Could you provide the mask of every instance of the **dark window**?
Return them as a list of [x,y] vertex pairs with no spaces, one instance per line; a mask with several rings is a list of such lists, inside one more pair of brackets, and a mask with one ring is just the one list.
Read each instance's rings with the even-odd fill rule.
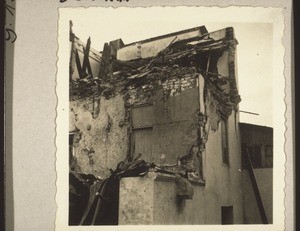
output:
[[222,119],[221,122],[221,131],[222,147],[222,159],[223,163],[227,164],[227,165],[229,164],[229,160],[228,145],[228,129],[227,120]]
[[221,209],[221,216],[222,222],[221,220],[222,225],[231,224],[233,224],[233,206],[222,206]]

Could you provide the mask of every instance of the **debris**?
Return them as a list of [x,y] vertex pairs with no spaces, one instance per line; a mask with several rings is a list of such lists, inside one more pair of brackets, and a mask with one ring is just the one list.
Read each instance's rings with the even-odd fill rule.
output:
[[[231,34],[231,30],[228,28],[228,35],[225,39],[215,40],[206,36],[202,36],[176,42],[176,38],[161,52],[156,57],[143,59],[141,58],[134,60],[126,61],[122,61],[112,58],[112,51],[111,44],[105,44],[104,46],[101,64],[100,68],[99,79],[91,79],[91,76],[86,76],[80,81],[71,81],[70,86],[71,86],[70,93],[72,99],[105,94],[106,99],[118,93],[126,92],[132,86],[135,90],[149,83],[154,88],[158,88],[162,86],[163,82],[172,77],[176,76],[180,77],[188,73],[198,73],[203,75],[206,79],[205,86],[213,95],[213,99],[217,101],[216,109],[219,114],[226,118],[230,115],[234,108],[235,111],[240,100],[236,86],[234,72],[234,48],[237,43]],[[223,51],[229,49],[230,56],[229,76],[222,76],[216,72],[212,71],[214,64],[207,63],[203,66],[200,65],[210,51],[210,54],[217,53],[221,55]],[[230,83],[230,93],[225,93],[221,87],[227,83]],[[113,76],[119,76],[118,79],[113,80]],[[178,94],[173,90],[172,95]],[[203,70],[210,66],[210,70]],[[193,72],[189,72],[188,69],[193,70]],[[123,42],[118,42],[122,46]]]
[[139,154],[135,157],[134,157],[133,161],[136,161],[140,159],[142,155],[141,153],[137,153]]

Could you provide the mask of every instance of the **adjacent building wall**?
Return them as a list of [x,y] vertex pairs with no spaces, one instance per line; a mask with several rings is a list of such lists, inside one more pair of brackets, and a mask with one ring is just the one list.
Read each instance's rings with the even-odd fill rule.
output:
[[[177,196],[177,184],[174,176],[167,176],[156,173],[149,173],[145,176],[136,178],[122,178],[120,185],[120,191],[119,224],[135,225],[140,224],[150,224],[154,225],[163,224],[167,225],[186,224],[204,224],[209,223],[207,219],[211,218],[210,222],[216,224],[218,217],[214,211],[209,209],[212,208],[211,202],[205,200],[204,187],[199,185],[193,185],[194,193],[193,199],[189,200],[178,200]],[[214,216],[210,216],[208,215],[214,214]]]
[[[265,146],[273,146],[273,129],[269,127],[255,125],[251,124],[241,123],[239,125],[241,133],[241,143],[245,143],[249,147],[256,146],[261,147],[262,164],[259,168],[255,168],[254,171],[255,176],[266,214],[267,215],[268,223],[273,223],[273,169],[269,162],[267,162],[265,157],[266,153]],[[242,180],[244,211],[244,219],[246,224],[260,224],[262,223],[258,207],[253,190],[250,179],[249,174],[247,169],[243,169],[243,175]]]
[[[220,123],[220,118],[214,118],[219,116],[215,114],[213,107],[212,109],[207,108],[207,112],[209,117],[208,122],[210,125],[209,134],[207,140],[205,152],[203,156],[205,187],[204,191],[205,200],[210,202],[206,205],[208,209],[206,216],[206,223],[213,224],[221,224],[221,206],[233,206],[233,224],[243,224],[243,208],[241,178],[242,175],[241,170],[241,160],[238,122],[239,122],[239,113],[233,110],[227,121],[228,153],[228,163],[223,163],[222,152],[222,133]],[[229,68],[229,52],[225,51],[218,60],[217,65],[218,73],[223,76],[229,76],[230,71]],[[217,121],[217,129],[214,131],[215,124]],[[225,88],[229,89],[228,84]],[[213,101],[215,99],[211,98],[209,99]],[[222,31],[217,32],[222,34]]]
[[[165,164],[176,164],[178,157],[186,155],[193,145],[198,145],[198,129],[197,125],[198,121],[197,113],[199,110],[199,100],[196,76],[191,75],[187,77],[175,77],[162,83],[155,91],[155,93],[150,97],[135,92],[128,100],[134,107],[141,104],[151,105],[151,113],[147,111],[147,117],[149,116],[151,130],[152,135],[147,137],[147,139],[151,139],[151,156],[141,156],[147,161],[159,164],[161,156],[164,155],[166,159]],[[139,132],[139,136],[143,135],[143,123],[149,123],[144,121],[146,116],[141,113],[136,115],[136,117],[144,117],[135,122],[135,118],[132,118],[133,122],[132,127],[132,133]],[[142,140],[134,140],[134,134],[132,138],[133,151],[137,153],[142,152],[140,148]],[[175,92],[179,90],[178,86],[184,81],[185,88],[175,94]],[[141,129],[134,129],[137,127]]]

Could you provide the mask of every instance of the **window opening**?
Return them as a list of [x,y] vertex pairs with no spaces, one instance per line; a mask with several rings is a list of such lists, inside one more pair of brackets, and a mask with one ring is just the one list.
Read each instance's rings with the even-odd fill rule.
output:
[[221,221],[222,225],[233,224],[233,206],[222,206],[221,209],[221,219],[222,219]]
[[228,143],[228,125],[227,120],[223,119],[221,121],[221,131],[222,147],[222,161],[223,163],[228,165],[229,164],[229,160]]

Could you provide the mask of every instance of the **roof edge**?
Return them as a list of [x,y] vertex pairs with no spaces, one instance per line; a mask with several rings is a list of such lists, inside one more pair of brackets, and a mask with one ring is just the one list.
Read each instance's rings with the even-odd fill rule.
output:
[[179,31],[171,33],[158,36],[142,40],[129,43],[130,44],[126,44],[122,47],[125,47],[133,45],[138,43],[142,43],[141,44],[157,40],[169,37],[178,35],[184,33],[188,33],[194,31],[201,30],[199,31],[203,34],[207,34],[208,32],[205,26],[204,25],[202,26],[196,27]]
[[273,131],[273,127],[266,126],[254,124],[246,123],[239,122],[239,125],[245,126],[249,126],[263,128],[272,129]]

